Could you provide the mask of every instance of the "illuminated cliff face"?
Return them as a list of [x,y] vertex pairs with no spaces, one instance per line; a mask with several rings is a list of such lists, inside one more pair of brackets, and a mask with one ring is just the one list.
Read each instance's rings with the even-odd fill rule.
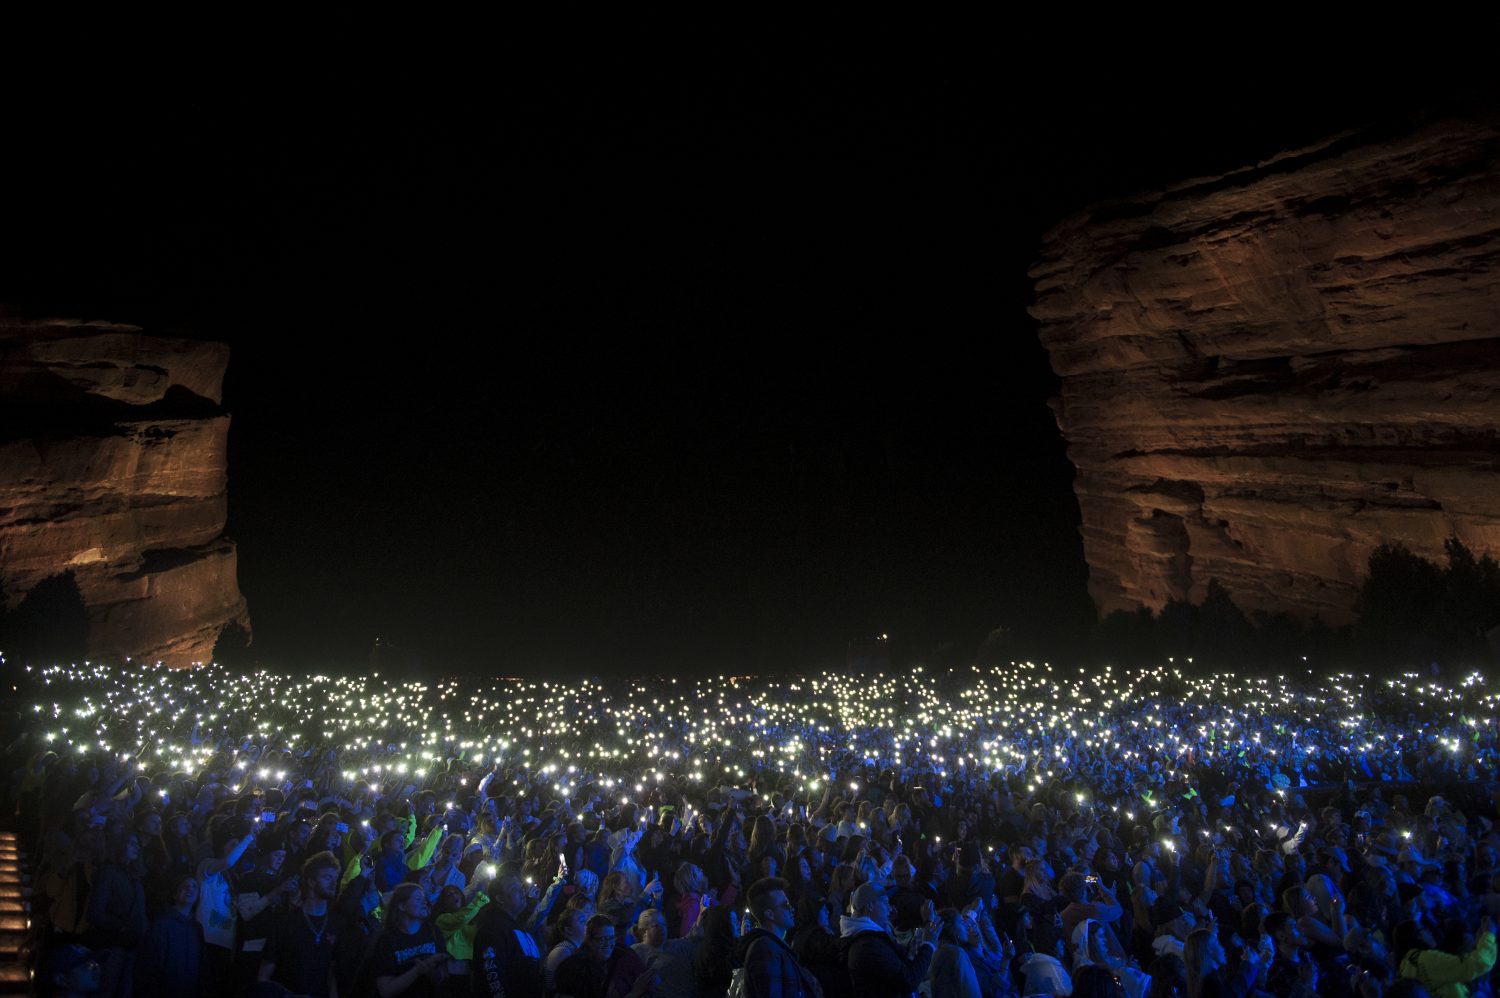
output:
[[247,607],[237,587],[235,546],[225,538],[228,416],[221,408],[221,387],[229,350],[221,344],[147,335],[133,327],[94,323],[24,320],[0,314],[0,392],[5,418],[0,424],[0,591],[12,610],[41,582],[71,572],[86,609],[89,655],[105,659],[132,657],[183,665],[209,660],[219,632],[230,622],[248,627]]
[[1054,408],[1073,460],[1092,595],[1102,613],[1181,598],[1198,601],[1217,577],[1242,608],[1316,613],[1331,622],[1347,621],[1372,548],[1399,540],[1417,553],[1441,561],[1443,539],[1455,535],[1477,553],[1500,553],[1500,122],[1447,121],[1380,135],[1353,133],[1231,174],[1088,210],[1061,222],[1046,238],[1033,274],[1038,292],[1033,312],[1062,387]]

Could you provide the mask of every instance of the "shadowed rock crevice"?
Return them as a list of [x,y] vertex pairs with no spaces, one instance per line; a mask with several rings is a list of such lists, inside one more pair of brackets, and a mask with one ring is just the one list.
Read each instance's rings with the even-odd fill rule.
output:
[[0,602],[0,647],[11,661],[80,661],[87,657],[89,621],[84,602],[73,572],[67,571],[47,578],[33,586],[16,607],[10,611]]

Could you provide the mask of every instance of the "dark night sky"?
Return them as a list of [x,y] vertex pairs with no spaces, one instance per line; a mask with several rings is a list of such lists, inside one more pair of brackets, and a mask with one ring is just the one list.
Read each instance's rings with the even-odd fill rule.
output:
[[[223,339],[231,344],[230,523],[263,662],[290,665],[359,662],[381,635],[426,661],[514,671],[705,670],[838,664],[849,638],[888,630],[912,654],[950,640],[972,649],[992,626],[1063,632],[1090,618],[1069,464],[1045,401],[1057,388],[1028,316],[1028,267],[1052,222],[1094,200],[1240,166],[1341,128],[1444,107],[1490,91],[1475,42],[1449,40],[1445,71],[1413,70],[1411,31],[1313,32],[1244,41],[1245,53],[1102,24],[1087,38],[1063,27],[893,26],[858,38],[808,29],[769,42],[650,21],[595,38],[510,36],[459,52],[392,33],[378,46],[343,22],[304,26],[298,45],[154,56],[126,46],[74,56],[59,73],[52,52],[6,70],[7,205],[0,301]],[[59,30],[28,24],[11,41]]]

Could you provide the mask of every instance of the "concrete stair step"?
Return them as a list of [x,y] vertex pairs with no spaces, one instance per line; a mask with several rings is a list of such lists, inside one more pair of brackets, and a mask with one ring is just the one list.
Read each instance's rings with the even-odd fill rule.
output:
[[34,982],[31,968],[18,964],[0,965],[0,994],[31,994]]
[[31,930],[31,919],[29,914],[32,876],[29,870],[26,850],[22,849],[14,831],[4,829],[0,834],[0,996],[35,994],[35,981],[29,958],[35,946]]

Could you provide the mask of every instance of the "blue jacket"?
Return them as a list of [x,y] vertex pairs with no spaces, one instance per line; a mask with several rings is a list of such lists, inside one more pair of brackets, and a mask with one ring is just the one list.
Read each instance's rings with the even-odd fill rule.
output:
[[377,888],[383,894],[388,893],[403,882],[408,872],[407,862],[405,856],[399,853],[392,857],[382,854],[376,857],[374,864],[373,873]]

